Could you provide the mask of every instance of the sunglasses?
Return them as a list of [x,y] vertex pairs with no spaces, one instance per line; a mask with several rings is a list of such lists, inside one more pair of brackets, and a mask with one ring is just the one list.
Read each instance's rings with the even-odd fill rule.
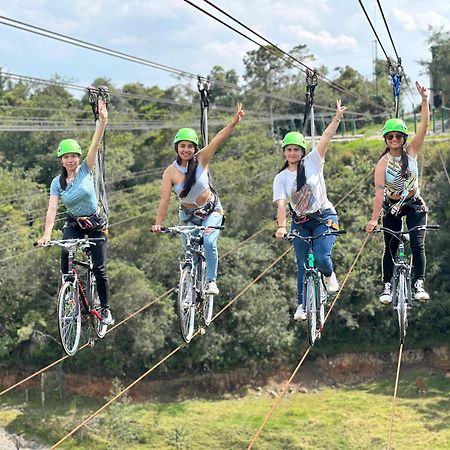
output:
[[390,133],[392,134],[388,134],[384,137],[388,140],[391,140],[395,138],[397,140],[403,139],[406,137],[402,134],[398,133]]

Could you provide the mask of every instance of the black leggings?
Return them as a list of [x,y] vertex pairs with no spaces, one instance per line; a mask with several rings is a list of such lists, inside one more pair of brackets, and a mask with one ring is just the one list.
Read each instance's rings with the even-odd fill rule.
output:
[[[91,246],[91,250],[93,266],[93,270],[97,284],[97,290],[102,308],[103,307],[109,307],[109,282],[106,269],[107,249],[107,240],[96,242],[96,246]],[[86,235],[90,238],[107,238],[101,230],[90,230],[88,231],[80,229],[77,225],[69,225],[65,224],[63,231],[63,239],[73,239],[84,238]],[[66,249],[62,249],[61,254],[61,272],[65,275],[68,271],[68,252]]]
[[[416,204],[411,206],[405,206],[398,216],[388,213],[383,216],[383,226],[391,229],[395,231],[400,231],[402,227],[402,216],[406,216],[406,222],[408,229],[420,225],[425,225],[427,220],[427,215],[423,208],[419,208]],[[424,279],[426,266],[425,242],[425,229],[418,231],[414,231],[410,233],[410,243],[412,258],[413,271],[415,280]],[[382,267],[383,269],[383,283],[391,282],[393,274],[394,265],[393,261],[397,251],[399,242],[398,239],[387,233],[384,233],[384,240],[385,244]]]

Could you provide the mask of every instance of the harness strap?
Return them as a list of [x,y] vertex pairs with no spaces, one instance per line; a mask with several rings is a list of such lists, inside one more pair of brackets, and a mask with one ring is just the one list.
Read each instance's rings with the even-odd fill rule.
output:
[[[101,213],[107,223],[108,219],[109,209],[106,193],[106,174],[105,165],[106,143],[106,129],[103,138],[103,148],[98,151],[95,162],[95,174],[94,183],[97,199],[101,208]],[[107,108],[110,100],[109,90],[107,86],[102,86],[94,87],[92,86],[87,89],[88,91],[89,102],[91,105],[96,124],[99,118],[98,105],[98,99],[102,98]]]
[[399,116],[399,107],[400,103],[399,99],[400,93],[400,85],[402,80],[403,72],[404,74],[403,68],[401,64],[401,58],[399,58],[397,63],[393,62],[389,57],[388,62],[389,75],[391,76],[393,87],[394,102],[395,116],[397,119]]
[[298,224],[303,224],[309,220],[314,219],[323,224],[337,231],[340,229],[339,224],[335,222],[331,219],[325,219],[321,216],[322,212],[320,211],[304,215],[306,216],[298,216],[292,208],[289,202],[288,204],[289,208],[293,221]]

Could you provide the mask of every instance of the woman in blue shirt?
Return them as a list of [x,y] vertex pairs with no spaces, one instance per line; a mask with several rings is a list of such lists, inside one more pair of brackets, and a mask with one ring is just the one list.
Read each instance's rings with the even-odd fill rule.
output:
[[[93,264],[93,269],[97,283],[97,289],[102,309],[102,317],[104,325],[111,325],[113,320],[109,306],[109,282],[106,267],[106,255],[107,251],[106,236],[104,232],[106,222],[98,213],[98,204],[93,179],[92,171],[108,118],[108,114],[105,103],[99,98],[99,118],[86,159],[81,162],[81,149],[77,141],[70,139],[62,140],[58,146],[57,155],[61,163],[61,174],[53,179],[50,189],[50,195],[46,218],[44,234],[38,241],[38,246],[44,246],[51,238],[51,233],[54,226],[58,205],[59,197],[67,210],[66,221],[63,228],[63,239],[71,239],[82,238],[86,235],[90,238],[104,237],[105,241],[96,243],[91,249]],[[61,253],[61,272],[66,275],[68,271],[68,252],[64,248]]]

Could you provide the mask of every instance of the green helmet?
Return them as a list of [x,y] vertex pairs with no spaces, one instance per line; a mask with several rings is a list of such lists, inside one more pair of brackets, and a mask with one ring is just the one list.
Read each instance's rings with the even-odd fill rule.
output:
[[394,118],[387,120],[383,128],[383,135],[384,137],[387,133],[395,131],[399,132],[403,134],[407,137],[408,133],[408,131],[407,127],[405,123],[402,119],[397,118]]
[[174,144],[176,144],[181,141],[189,141],[193,143],[198,146],[199,142],[199,140],[197,134],[195,130],[191,128],[183,128],[179,129],[174,139]]
[[82,154],[80,145],[79,145],[77,141],[73,139],[65,139],[60,142],[57,151],[57,156],[58,158],[65,154],[71,153],[75,153],[80,155]]
[[297,132],[290,132],[285,135],[283,140],[282,143],[283,150],[285,146],[290,145],[295,145],[299,146],[305,150],[307,145],[304,137],[301,133]]

